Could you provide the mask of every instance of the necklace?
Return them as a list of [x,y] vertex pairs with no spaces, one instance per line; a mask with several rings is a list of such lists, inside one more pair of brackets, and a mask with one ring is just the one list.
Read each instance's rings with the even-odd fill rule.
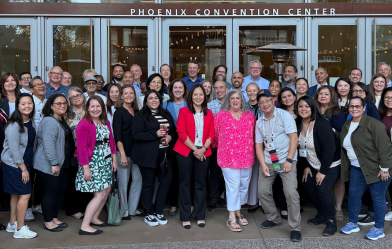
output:
[[240,118],[241,111],[237,112],[232,112],[234,111],[230,110],[231,113],[235,115],[237,120],[241,119]]

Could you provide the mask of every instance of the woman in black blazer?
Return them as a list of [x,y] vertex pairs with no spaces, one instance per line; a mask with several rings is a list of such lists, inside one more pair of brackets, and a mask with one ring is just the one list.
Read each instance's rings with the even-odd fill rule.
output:
[[[163,214],[164,206],[171,182],[172,176],[170,159],[169,144],[175,134],[175,126],[171,115],[169,112],[162,109],[162,97],[159,92],[150,89],[146,94],[144,99],[143,108],[135,114],[132,123],[132,134],[134,141],[131,156],[135,164],[139,166],[142,177],[142,190],[141,194],[142,204],[146,215],[144,219],[145,223],[151,226],[163,225],[167,224],[167,220]],[[153,205],[154,186],[156,177],[160,183],[158,189],[155,201]],[[162,165],[162,162],[168,155],[167,163]]]
[[325,119],[321,116],[317,114],[317,106],[315,100],[309,96],[303,96],[298,100],[297,105],[298,114],[297,121],[297,127],[299,139],[298,146],[298,162],[304,170],[302,180],[306,194],[318,211],[317,215],[314,219],[310,219],[307,223],[311,225],[326,224],[323,235],[328,236],[333,236],[337,229],[335,214],[335,204],[332,192],[334,186],[340,175],[340,147],[338,138],[334,134],[330,122]]

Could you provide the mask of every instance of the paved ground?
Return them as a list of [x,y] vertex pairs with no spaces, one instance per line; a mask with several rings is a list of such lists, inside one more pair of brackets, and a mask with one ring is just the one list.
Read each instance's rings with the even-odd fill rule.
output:
[[[319,248],[388,248],[392,243],[392,229],[391,222],[386,222],[385,232],[388,236],[375,242],[366,240],[362,237],[372,226],[362,227],[361,232],[353,235],[345,235],[338,233],[329,239],[322,236],[323,226],[311,226],[306,224],[306,220],[315,216],[315,210],[306,210],[302,215],[302,233],[304,240],[299,243],[293,243],[289,241],[289,230],[287,221],[283,221],[283,225],[269,230],[260,229],[260,223],[265,220],[265,215],[259,210],[253,214],[248,214],[246,209],[242,211],[249,222],[249,226],[243,227],[243,232],[235,233],[231,232],[225,225],[228,215],[227,211],[222,207],[212,212],[207,212],[205,228],[199,228],[194,221],[190,230],[182,228],[178,213],[175,217],[169,217],[169,222],[166,226],[150,227],[143,222],[143,218],[137,216],[130,221],[123,221],[121,226],[103,228],[104,234],[97,236],[79,236],[78,231],[80,227],[81,221],[68,217],[62,212],[59,218],[68,223],[69,227],[59,233],[52,233],[43,229],[43,216],[36,216],[36,220],[26,224],[38,233],[38,237],[30,240],[13,239],[11,234],[4,231],[0,231],[0,248],[107,248],[118,249],[127,248],[156,249],[160,248],[171,249],[181,248],[185,249],[200,248],[218,249],[227,248]],[[2,212],[0,216],[0,221],[4,223],[9,220],[9,213]],[[339,222],[338,228],[342,227],[346,222]]]

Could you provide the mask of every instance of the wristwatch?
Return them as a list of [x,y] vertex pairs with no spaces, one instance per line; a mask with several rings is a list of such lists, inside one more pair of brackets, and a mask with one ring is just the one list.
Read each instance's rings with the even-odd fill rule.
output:
[[293,163],[293,160],[290,158],[286,158],[286,161],[290,163]]

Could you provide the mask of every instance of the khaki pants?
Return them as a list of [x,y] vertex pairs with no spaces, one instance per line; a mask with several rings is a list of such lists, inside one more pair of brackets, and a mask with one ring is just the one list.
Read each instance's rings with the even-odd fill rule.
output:
[[[301,230],[300,223],[301,223],[299,195],[297,191],[297,172],[296,165],[297,161],[294,161],[292,165],[292,170],[287,173],[283,173],[279,174],[282,180],[283,184],[283,188],[286,199],[288,210],[288,223],[291,230],[299,231]],[[277,175],[274,170],[272,164],[265,163],[268,167],[270,172],[270,176],[265,176],[261,171],[261,165],[260,168],[258,183],[258,193],[261,204],[265,212],[267,219],[275,223],[281,223],[281,218],[275,204],[272,193],[272,186]],[[280,165],[283,170],[283,162]]]

